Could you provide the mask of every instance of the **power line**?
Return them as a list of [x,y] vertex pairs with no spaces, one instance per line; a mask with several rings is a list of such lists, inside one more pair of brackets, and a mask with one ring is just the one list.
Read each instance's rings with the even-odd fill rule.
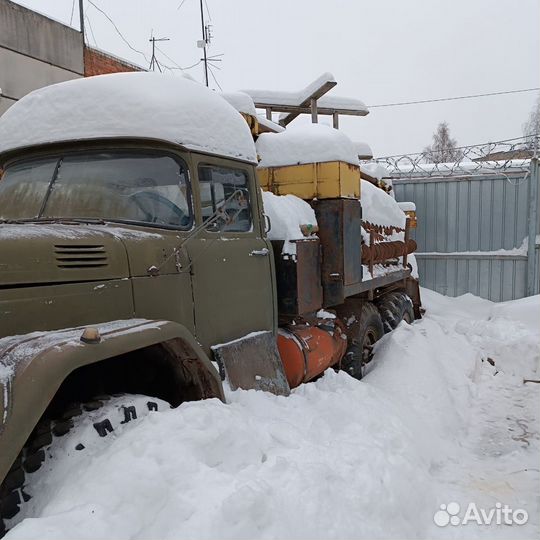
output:
[[223,90],[222,88],[217,80],[216,76],[215,76],[211,65],[210,64],[208,65],[210,73],[213,79],[221,92],[223,92]]
[[523,89],[507,91],[495,92],[480,94],[462,96],[441,98],[434,99],[413,101],[407,102],[399,102],[393,103],[372,105],[368,105],[368,108],[388,107],[399,106],[428,103],[448,101],[476,98],[499,95],[511,94],[527,92],[536,91],[540,90],[540,88],[530,88],[526,89]]
[[97,47],[98,47],[97,41],[94,34],[89,17],[85,14],[84,18],[86,21],[92,37],[96,48]]
[[204,0],[204,2],[206,9],[208,17],[210,22],[212,21],[212,19],[208,5],[207,0]]
[[178,10],[183,6],[186,1],[187,0],[182,0],[182,2],[178,5],[177,10]]
[[73,19],[74,13],[75,4],[76,0],[73,0],[72,3],[70,19],[70,26],[72,26]]
[[141,51],[133,47],[129,42],[123,35],[111,17],[102,9],[95,4],[92,0],[88,0],[88,3],[93,6],[93,7],[104,15],[111,23],[115,29],[118,34],[124,42],[130,49],[144,57],[147,63],[149,63],[147,56]]
[[163,51],[160,47],[156,45],[155,47],[157,51],[158,51],[170,61],[174,66],[175,67],[166,66],[164,66],[171,70],[178,69],[184,71],[192,68],[198,65],[203,61],[201,60],[189,66],[185,67],[180,66],[179,64]]

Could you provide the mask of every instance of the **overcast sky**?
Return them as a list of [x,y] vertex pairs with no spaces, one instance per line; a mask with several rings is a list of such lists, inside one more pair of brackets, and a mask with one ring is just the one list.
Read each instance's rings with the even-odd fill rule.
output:
[[[214,35],[209,54],[224,54],[215,75],[224,90],[255,88],[278,90],[299,90],[325,71],[333,73],[338,83],[332,94],[359,98],[369,105],[540,87],[540,1],[533,0],[207,0]],[[539,93],[531,92],[451,102],[372,109],[368,117],[350,117],[341,119],[341,127],[352,139],[369,142],[376,156],[422,151],[440,121],[446,120],[459,144],[465,145],[518,137]],[[200,60],[201,51],[195,47],[201,31],[198,0],[98,0],[92,1],[106,11],[132,46],[150,56],[150,34],[171,39],[158,45],[179,66],[188,66]],[[86,12],[89,20],[88,37],[91,44],[146,67],[148,61],[125,44],[105,17],[85,0]],[[18,0],[21,4],[69,24],[74,0]],[[204,80],[200,65],[188,71],[195,79]],[[174,64],[158,52],[158,59],[170,66]],[[76,5],[72,25],[79,25]]]

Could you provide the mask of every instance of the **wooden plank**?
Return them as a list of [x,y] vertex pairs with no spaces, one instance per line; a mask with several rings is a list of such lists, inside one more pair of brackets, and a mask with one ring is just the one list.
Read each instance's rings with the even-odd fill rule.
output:
[[[254,102],[256,108],[263,109],[269,109],[273,112],[288,113],[309,114],[311,111],[310,106],[297,106],[277,104],[270,104]],[[366,116],[368,112],[361,110],[342,108],[335,108],[321,107],[318,103],[318,114],[333,116],[335,112],[341,115],[360,116]]]
[[280,124],[284,126],[288,125],[292,121],[302,113],[299,109],[306,108],[310,114],[312,111],[312,100],[317,100],[325,94],[338,83],[335,81],[327,81],[324,83],[309,96],[304,99],[297,107],[295,107],[296,110],[291,111],[287,116],[280,120]]
[[317,104],[317,99],[313,98],[312,97],[310,101],[311,117],[312,123],[318,123]]

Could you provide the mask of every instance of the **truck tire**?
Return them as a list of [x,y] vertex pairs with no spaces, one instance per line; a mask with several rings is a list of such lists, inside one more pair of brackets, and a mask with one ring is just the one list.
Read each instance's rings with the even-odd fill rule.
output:
[[[152,411],[156,411],[170,405],[162,400],[149,397],[124,394],[126,395],[98,396],[83,403],[74,403],[65,408],[64,412],[57,418],[53,420],[42,419],[35,428],[0,486],[0,539],[4,536],[8,530],[7,522],[17,516],[23,503],[28,501],[31,497],[24,491],[27,483],[27,474],[37,471],[45,461],[50,447],[55,439],[63,436],[84,422],[87,424],[91,423],[97,437],[106,437],[117,427]],[[84,450],[85,446],[80,441],[73,446],[76,451]]]
[[377,307],[380,313],[385,333],[388,333],[396,328],[402,320],[411,324],[415,319],[412,299],[405,292],[399,291],[394,291],[383,296],[377,303]]
[[350,339],[347,351],[342,361],[341,368],[355,378],[359,380],[364,377],[366,365],[373,359],[373,354],[372,349],[374,345],[384,334],[383,326],[380,314],[375,305],[370,302],[366,302],[362,304],[359,321],[354,337]]

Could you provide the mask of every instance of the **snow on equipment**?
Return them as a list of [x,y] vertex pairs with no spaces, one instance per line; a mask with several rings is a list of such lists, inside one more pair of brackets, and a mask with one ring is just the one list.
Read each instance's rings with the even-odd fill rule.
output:
[[[188,79],[149,73],[123,73],[75,80],[36,90],[15,103],[0,119],[0,364],[0,534],[16,522],[20,507],[28,500],[27,477],[44,463],[52,440],[83,424],[103,438],[116,429],[104,402],[123,410],[121,425],[130,423],[142,407],[154,413],[157,402],[177,407],[186,401],[210,398],[224,400],[223,379],[233,388],[254,389],[287,396],[291,390],[320,376],[327,368],[342,369],[360,379],[373,358],[373,347],[386,331],[420,316],[419,288],[409,262],[416,245],[409,235],[411,223],[390,194],[364,179],[357,156],[368,157],[370,149],[356,145],[337,129],[339,114],[362,116],[369,112],[360,100],[324,96],[337,82],[327,73],[299,93],[253,92],[220,95]],[[298,116],[310,112],[313,125],[286,127]],[[334,128],[316,124],[318,113],[332,115]],[[256,109],[265,108],[265,119]]]

